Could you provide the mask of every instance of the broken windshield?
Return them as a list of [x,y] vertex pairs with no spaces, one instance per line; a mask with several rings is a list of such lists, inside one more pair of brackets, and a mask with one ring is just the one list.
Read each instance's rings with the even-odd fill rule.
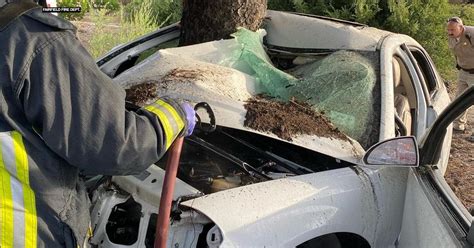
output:
[[292,86],[287,87],[288,97],[308,102],[316,109],[327,116],[335,126],[352,138],[357,140],[365,149],[378,141],[380,93],[377,80],[378,70],[377,54],[373,52],[337,51],[319,60],[301,65],[294,68],[288,72],[299,79]]
[[[378,52],[341,51],[320,55],[297,54],[295,48],[281,56],[273,52],[269,56],[263,44],[264,30],[254,32],[240,28],[234,35],[234,39],[209,42],[185,47],[162,49],[115,79],[120,84],[127,88],[145,83],[158,85],[154,89],[158,94],[151,94],[149,99],[143,99],[142,105],[152,101],[154,98],[164,95],[175,95],[188,100],[209,101],[219,99],[220,106],[231,106],[232,111],[241,111],[236,108],[240,103],[247,103],[258,94],[264,94],[272,101],[295,104],[299,106],[308,106],[314,113],[305,111],[306,107],[300,108],[304,113],[306,119],[314,119],[322,123],[329,123],[327,134],[318,130],[298,128],[305,124],[290,117],[279,121],[286,122],[269,126],[278,127],[293,126],[302,132],[289,132],[289,137],[282,137],[278,129],[265,130],[257,129],[245,119],[236,119],[232,126],[245,124],[245,127],[265,132],[270,132],[288,141],[298,136],[311,135],[333,139],[331,132],[341,132],[360,143],[365,149],[378,141],[380,93],[378,85]],[[221,116],[225,122],[230,118]],[[150,94],[144,94],[145,98]],[[284,60],[285,66],[281,65]]]
[[364,52],[340,50],[323,57],[306,57],[300,65],[296,65],[296,60],[302,61],[301,57],[296,56],[289,62],[291,69],[285,72],[276,67],[268,58],[261,41],[259,33],[253,32],[240,28],[233,36],[240,45],[240,49],[233,52],[222,64],[235,68],[253,76],[257,79],[257,90],[264,93],[288,102],[294,99],[308,103],[317,111],[326,115],[335,126],[343,132],[360,143],[363,147],[367,148],[378,141],[379,116],[379,90],[377,86],[378,70],[378,57],[376,52]]

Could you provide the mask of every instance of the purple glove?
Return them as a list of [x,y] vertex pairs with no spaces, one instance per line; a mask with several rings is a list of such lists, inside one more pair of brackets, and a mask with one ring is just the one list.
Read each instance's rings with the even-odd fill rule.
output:
[[196,124],[196,114],[194,108],[187,102],[183,102],[182,104],[181,102],[181,107],[185,113],[186,117],[186,121],[187,123],[185,126],[186,130],[183,131],[185,137],[189,136],[192,134]]

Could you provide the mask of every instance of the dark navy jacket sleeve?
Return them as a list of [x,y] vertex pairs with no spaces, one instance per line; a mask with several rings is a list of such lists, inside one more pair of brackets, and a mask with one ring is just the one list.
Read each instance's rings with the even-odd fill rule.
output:
[[165,141],[164,132],[158,118],[150,112],[143,110],[136,113],[125,110],[125,91],[117,85],[97,67],[93,59],[71,31],[57,33],[57,37],[51,40],[37,52],[17,84],[16,90],[20,102],[23,106],[26,116],[50,148],[69,163],[79,168],[86,174],[103,174],[110,175],[139,173],[153,163],[159,160],[165,152]]

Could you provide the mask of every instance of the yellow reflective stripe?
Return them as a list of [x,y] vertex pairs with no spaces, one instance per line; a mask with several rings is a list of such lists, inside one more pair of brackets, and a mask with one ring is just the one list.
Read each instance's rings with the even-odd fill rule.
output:
[[29,185],[28,167],[27,160],[27,156],[24,147],[21,135],[17,132],[12,132],[11,135],[13,139],[14,152],[15,156],[16,174],[17,179],[23,184],[25,184]]
[[3,161],[2,148],[0,144],[0,207],[0,247],[5,248],[13,247],[13,204],[11,187],[10,182],[10,175],[5,166]]
[[158,100],[156,103],[161,106],[162,106],[169,111],[168,112],[172,115],[174,120],[176,121],[178,128],[178,132],[179,132],[184,128],[184,124],[182,119],[178,113],[177,113],[176,109],[166,102],[165,102],[162,100]]
[[37,241],[37,221],[36,208],[35,195],[33,190],[28,186],[24,185],[24,200],[26,212],[25,215],[25,247],[36,247]]
[[174,133],[168,119],[164,113],[159,109],[151,105],[147,106],[146,105],[145,109],[152,112],[153,113],[158,116],[162,124],[165,134],[165,146],[167,150],[171,144],[171,143],[173,140]]
[[0,247],[37,247],[37,223],[35,197],[34,193],[29,184],[29,176],[28,159],[22,137],[19,132],[13,131],[14,132],[0,133]]
[[24,203],[25,213],[25,247],[36,247],[37,237],[37,224],[36,211],[35,196],[33,191],[30,187],[29,182],[29,174],[28,159],[26,151],[23,142],[21,134],[17,132],[12,132],[12,135],[14,142],[15,159],[17,172],[17,177],[22,184],[23,192]]

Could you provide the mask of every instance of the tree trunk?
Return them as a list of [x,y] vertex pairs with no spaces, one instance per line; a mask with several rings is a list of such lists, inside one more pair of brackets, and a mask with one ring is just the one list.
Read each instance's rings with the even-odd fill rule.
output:
[[181,21],[181,34],[179,46],[188,45],[222,39],[230,38],[230,34],[234,33],[238,27],[244,27],[255,32],[260,27],[265,16],[267,5],[267,0],[183,0],[183,13]]

